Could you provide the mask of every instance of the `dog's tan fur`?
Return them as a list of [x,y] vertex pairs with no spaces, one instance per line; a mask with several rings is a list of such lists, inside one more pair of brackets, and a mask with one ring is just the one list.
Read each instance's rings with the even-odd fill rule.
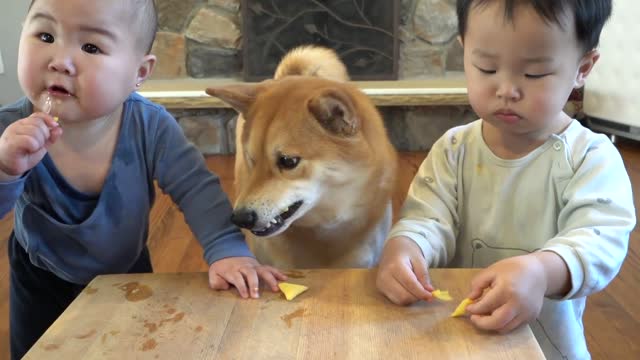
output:
[[[284,268],[369,267],[377,264],[384,240],[391,224],[391,193],[395,183],[397,155],[389,140],[381,117],[369,98],[349,82],[346,69],[332,50],[316,47],[304,47],[293,50],[283,58],[276,71],[275,79],[255,84],[231,85],[207,89],[207,93],[226,101],[240,113],[236,127],[236,152],[235,175],[236,202],[233,216],[253,212],[255,221],[250,230],[259,231],[269,228],[270,221],[283,225],[270,236],[261,238],[246,230],[250,247],[261,262]],[[278,223],[291,205],[301,202],[301,206],[291,217]],[[285,159],[299,159],[293,169]]]

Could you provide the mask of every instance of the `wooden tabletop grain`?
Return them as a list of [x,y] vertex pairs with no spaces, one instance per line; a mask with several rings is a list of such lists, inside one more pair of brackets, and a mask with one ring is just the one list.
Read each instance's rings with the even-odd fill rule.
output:
[[449,291],[455,300],[448,302],[423,302],[407,307],[393,305],[375,290],[375,270],[353,269],[333,270],[297,270],[288,272],[291,282],[309,286],[309,290],[288,302],[282,294],[263,291],[260,299],[240,299],[235,291],[213,291],[208,288],[207,273],[109,275],[96,277],[32,348],[24,359],[347,359],[544,359],[543,355],[529,327],[524,326],[505,336],[475,329],[467,318],[450,318],[450,314],[467,293],[470,280],[477,270],[469,269],[432,269],[431,274],[434,286]]

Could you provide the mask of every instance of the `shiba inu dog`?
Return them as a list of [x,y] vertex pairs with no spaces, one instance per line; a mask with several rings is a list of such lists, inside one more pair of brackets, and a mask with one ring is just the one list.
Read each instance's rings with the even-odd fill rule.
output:
[[369,267],[376,265],[392,220],[391,196],[395,183],[397,155],[389,140],[381,116],[368,97],[348,81],[347,69],[332,50],[313,46],[292,49],[280,62],[273,79],[254,84],[236,84],[206,89],[207,93],[228,103],[240,113],[236,127],[235,200],[232,221],[244,229],[251,249],[260,262],[286,268]]

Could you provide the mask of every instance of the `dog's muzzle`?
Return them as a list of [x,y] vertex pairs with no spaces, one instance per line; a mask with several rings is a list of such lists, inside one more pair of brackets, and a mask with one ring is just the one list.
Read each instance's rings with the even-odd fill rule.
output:
[[268,236],[278,231],[284,225],[286,220],[292,216],[302,205],[304,201],[297,201],[288,207],[288,209],[267,222],[266,226],[258,227],[259,223],[259,217],[256,211],[251,208],[242,208],[234,209],[231,218],[232,223],[240,227],[250,230],[255,236]]

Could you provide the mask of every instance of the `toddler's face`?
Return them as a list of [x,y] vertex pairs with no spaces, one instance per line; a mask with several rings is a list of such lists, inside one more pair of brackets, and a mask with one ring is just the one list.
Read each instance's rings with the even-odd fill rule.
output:
[[519,136],[543,137],[561,130],[568,122],[562,110],[571,91],[581,80],[579,74],[583,53],[578,44],[574,33],[573,18],[564,18],[564,29],[556,24],[546,22],[529,6],[515,6],[513,21],[505,21],[502,1],[494,1],[471,9],[468,18],[467,30],[464,40],[464,65],[470,102],[477,115],[500,131]]
[[132,24],[128,0],[38,0],[33,5],[25,21],[20,41],[18,63],[18,76],[22,88],[37,110],[41,110],[47,95],[53,98],[53,114],[58,116],[66,122],[93,119],[107,115],[114,111],[135,88],[140,63],[144,55],[136,46],[135,37],[131,34]]

